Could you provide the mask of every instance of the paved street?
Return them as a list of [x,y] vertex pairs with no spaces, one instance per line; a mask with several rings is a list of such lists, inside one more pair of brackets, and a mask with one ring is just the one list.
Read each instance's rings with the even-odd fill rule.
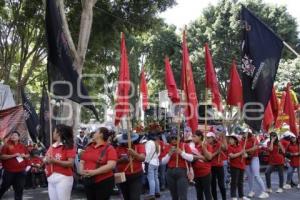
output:
[[[283,193],[279,194],[273,192],[270,197],[269,199],[272,200],[299,200],[300,198],[300,189],[296,189],[294,188],[290,190],[285,190]],[[44,200],[48,199],[48,195],[47,190],[46,188],[38,188],[40,189],[30,190],[25,190],[24,196],[24,200],[36,199],[37,200]],[[72,192],[72,200],[81,200],[85,199],[84,192],[81,190],[77,190]],[[272,186],[274,192],[278,187],[278,177],[277,173],[273,173],[272,176]],[[195,200],[196,198],[196,193],[194,187],[190,187],[189,190],[188,195],[188,199],[191,200]],[[166,200],[172,200],[168,191],[164,191],[163,193],[162,191],[162,197],[159,199]],[[13,200],[13,192],[11,191],[4,196],[3,200]],[[115,196],[111,199],[114,200],[118,200],[122,198],[119,196]],[[245,184],[245,194],[247,194],[248,193],[247,184]],[[227,190],[228,199],[230,199],[229,196],[229,190]],[[264,174],[262,174],[263,180],[264,178]],[[258,198],[253,198],[256,199]]]

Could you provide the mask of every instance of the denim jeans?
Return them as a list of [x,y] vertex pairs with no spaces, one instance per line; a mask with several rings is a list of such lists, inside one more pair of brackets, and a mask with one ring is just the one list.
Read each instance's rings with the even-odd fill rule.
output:
[[293,175],[295,169],[297,169],[298,179],[298,183],[300,183],[300,167],[295,167],[289,166],[287,173],[287,182],[285,183],[290,184],[291,184],[292,179]]
[[159,170],[159,180],[161,188],[164,189],[166,188],[166,165],[160,163]]
[[260,175],[260,165],[259,158],[257,157],[253,157],[250,164],[246,166],[246,174],[248,178],[249,190],[250,191],[255,191],[253,189],[254,179],[258,185],[259,185],[261,193],[262,191],[263,193],[266,189],[265,185]]
[[149,185],[149,195],[155,195],[155,193],[159,193],[160,191],[159,181],[158,176],[158,170],[159,166],[157,166],[149,164],[147,176],[148,181]]

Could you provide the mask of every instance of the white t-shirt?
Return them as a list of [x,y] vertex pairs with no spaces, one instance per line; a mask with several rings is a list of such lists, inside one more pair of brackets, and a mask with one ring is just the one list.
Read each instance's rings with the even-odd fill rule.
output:
[[146,155],[145,162],[147,162],[152,165],[159,166],[159,160],[160,150],[160,146],[159,145],[159,150],[157,153],[156,150],[156,146],[154,141],[152,140],[150,140],[146,142],[145,147]]

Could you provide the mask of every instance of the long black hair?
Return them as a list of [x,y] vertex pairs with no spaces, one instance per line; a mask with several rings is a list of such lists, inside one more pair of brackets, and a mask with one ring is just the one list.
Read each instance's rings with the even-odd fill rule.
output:
[[73,130],[72,127],[62,124],[57,124],[55,128],[57,133],[59,134],[61,138],[61,142],[63,143],[64,148],[68,149],[72,149],[74,146]]

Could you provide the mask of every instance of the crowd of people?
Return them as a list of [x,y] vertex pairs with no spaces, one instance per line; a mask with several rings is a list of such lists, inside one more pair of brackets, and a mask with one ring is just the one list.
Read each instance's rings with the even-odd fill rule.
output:
[[[32,187],[47,186],[50,200],[65,200],[70,199],[75,180],[77,184],[83,184],[87,200],[110,199],[115,187],[119,188],[123,200],[139,200],[147,187],[145,199],[159,199],[162,191],[168,188],[173,200],[187,200],[189,186],[194,185],[197,195],[197,199],[216,200],[220,198],[224,200],[230,196],[232,200],[239,199],[247,199],[257,197],[262,199],[269,198],[272,192],[271,175],[277,169],[279,177],[279,187],[276,192],[281,193],[295,186],[300,190],[300,139],[288,130],[281,134],[274,132],[263,134],[254,134],[250,128],[238,128],[233,134],[227,134],[225,128],[220,125],[212,127],[210,131],[206,133],[198,130],[193,133],[190,128],[185,127],[181,133],[175,128],[164,130],[158,125],[149,126],[145,134],[139,134],[135,132],[128,134],[125,130],[118,133],[105,127],[100,127],[95,130],[80,129],[76,139],[71,127],[62,124],[56,126],[53,132],[53,144],[45,151],[37,145],[33,144],[25,145],[20,142],[20,133],[13,131],[5,143],[1,145],[0,156],[3,171],[1,176],[2,182],[0,189],[0,199],[12,185],[16,200],[22,199],[24,187],[30,182]],[[265,173],[266,184],[260,174],[261,170],[259,156],[263,151],[268,155],[268,163]],[[246,180],[249,188],[248,194],[244,193],[244,180]],[[259,193],[255,195],[254,186],[255,182],[259,187]],[[298,181],[293,180],[294,171],[298,176]],[[285,170],[287,175],[285,180]]]

